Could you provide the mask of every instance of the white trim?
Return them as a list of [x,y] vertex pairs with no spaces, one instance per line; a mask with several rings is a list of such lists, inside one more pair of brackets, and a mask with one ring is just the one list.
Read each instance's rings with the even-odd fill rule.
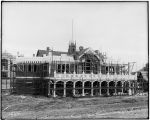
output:
[[22,78],[20,79],[27,78],[42,78],[40,77],[15,77],[18,78]]

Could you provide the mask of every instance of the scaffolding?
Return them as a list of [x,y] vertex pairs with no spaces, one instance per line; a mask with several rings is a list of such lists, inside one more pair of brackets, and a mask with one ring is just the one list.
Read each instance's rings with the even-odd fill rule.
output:
[[47,83],[48,79],[44,79],[44,77],[46,77],[50,74],[48,73],[49,65],[48,63],[47,63],[19,63],[14,65],[14,72],[16,75],[12,77],[12,86],[13,86],[11,91],[13,92],[11,93],[24,94],[33,94],[37,95],[38,94],[42,95],[46,95],[47,87]]

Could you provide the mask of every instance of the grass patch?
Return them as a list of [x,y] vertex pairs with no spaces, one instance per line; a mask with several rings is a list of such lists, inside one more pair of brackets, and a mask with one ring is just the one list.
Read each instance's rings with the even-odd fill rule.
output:
[[122,102],[127,103],[134,103],[139,102],[137,100],[133,99],[124,99],[126,100],[122,100]]

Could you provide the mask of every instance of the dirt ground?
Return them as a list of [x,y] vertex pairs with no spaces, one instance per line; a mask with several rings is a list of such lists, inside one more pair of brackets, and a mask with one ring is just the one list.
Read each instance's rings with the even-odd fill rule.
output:
[[148,97],[147,95],[139,96],[122,96],[104,97],[74,98],[50,98],[38,96],[31,96],[13,95],[3,94],[2,97],[2,118],[7,119],[59,119],[66,119],[87,118],[148,118]]

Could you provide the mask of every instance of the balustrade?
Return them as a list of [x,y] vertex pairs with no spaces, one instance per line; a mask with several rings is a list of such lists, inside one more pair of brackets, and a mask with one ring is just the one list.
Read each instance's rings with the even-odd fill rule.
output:
[[58,79],[62,78],[60,79],[86,79],[95,80],[96,79],[109,80],[107,79],[112,80],[136,80],[137,79],[136,75],[121,75],[113,74],[115,75],[101,74],[91,74],[93,73],[89,74],[84,74],[86,73],[82,74],[78,74],[72,73],[74,74],[68,74],[66,73],[62,74],[54,73],[54,78]]

